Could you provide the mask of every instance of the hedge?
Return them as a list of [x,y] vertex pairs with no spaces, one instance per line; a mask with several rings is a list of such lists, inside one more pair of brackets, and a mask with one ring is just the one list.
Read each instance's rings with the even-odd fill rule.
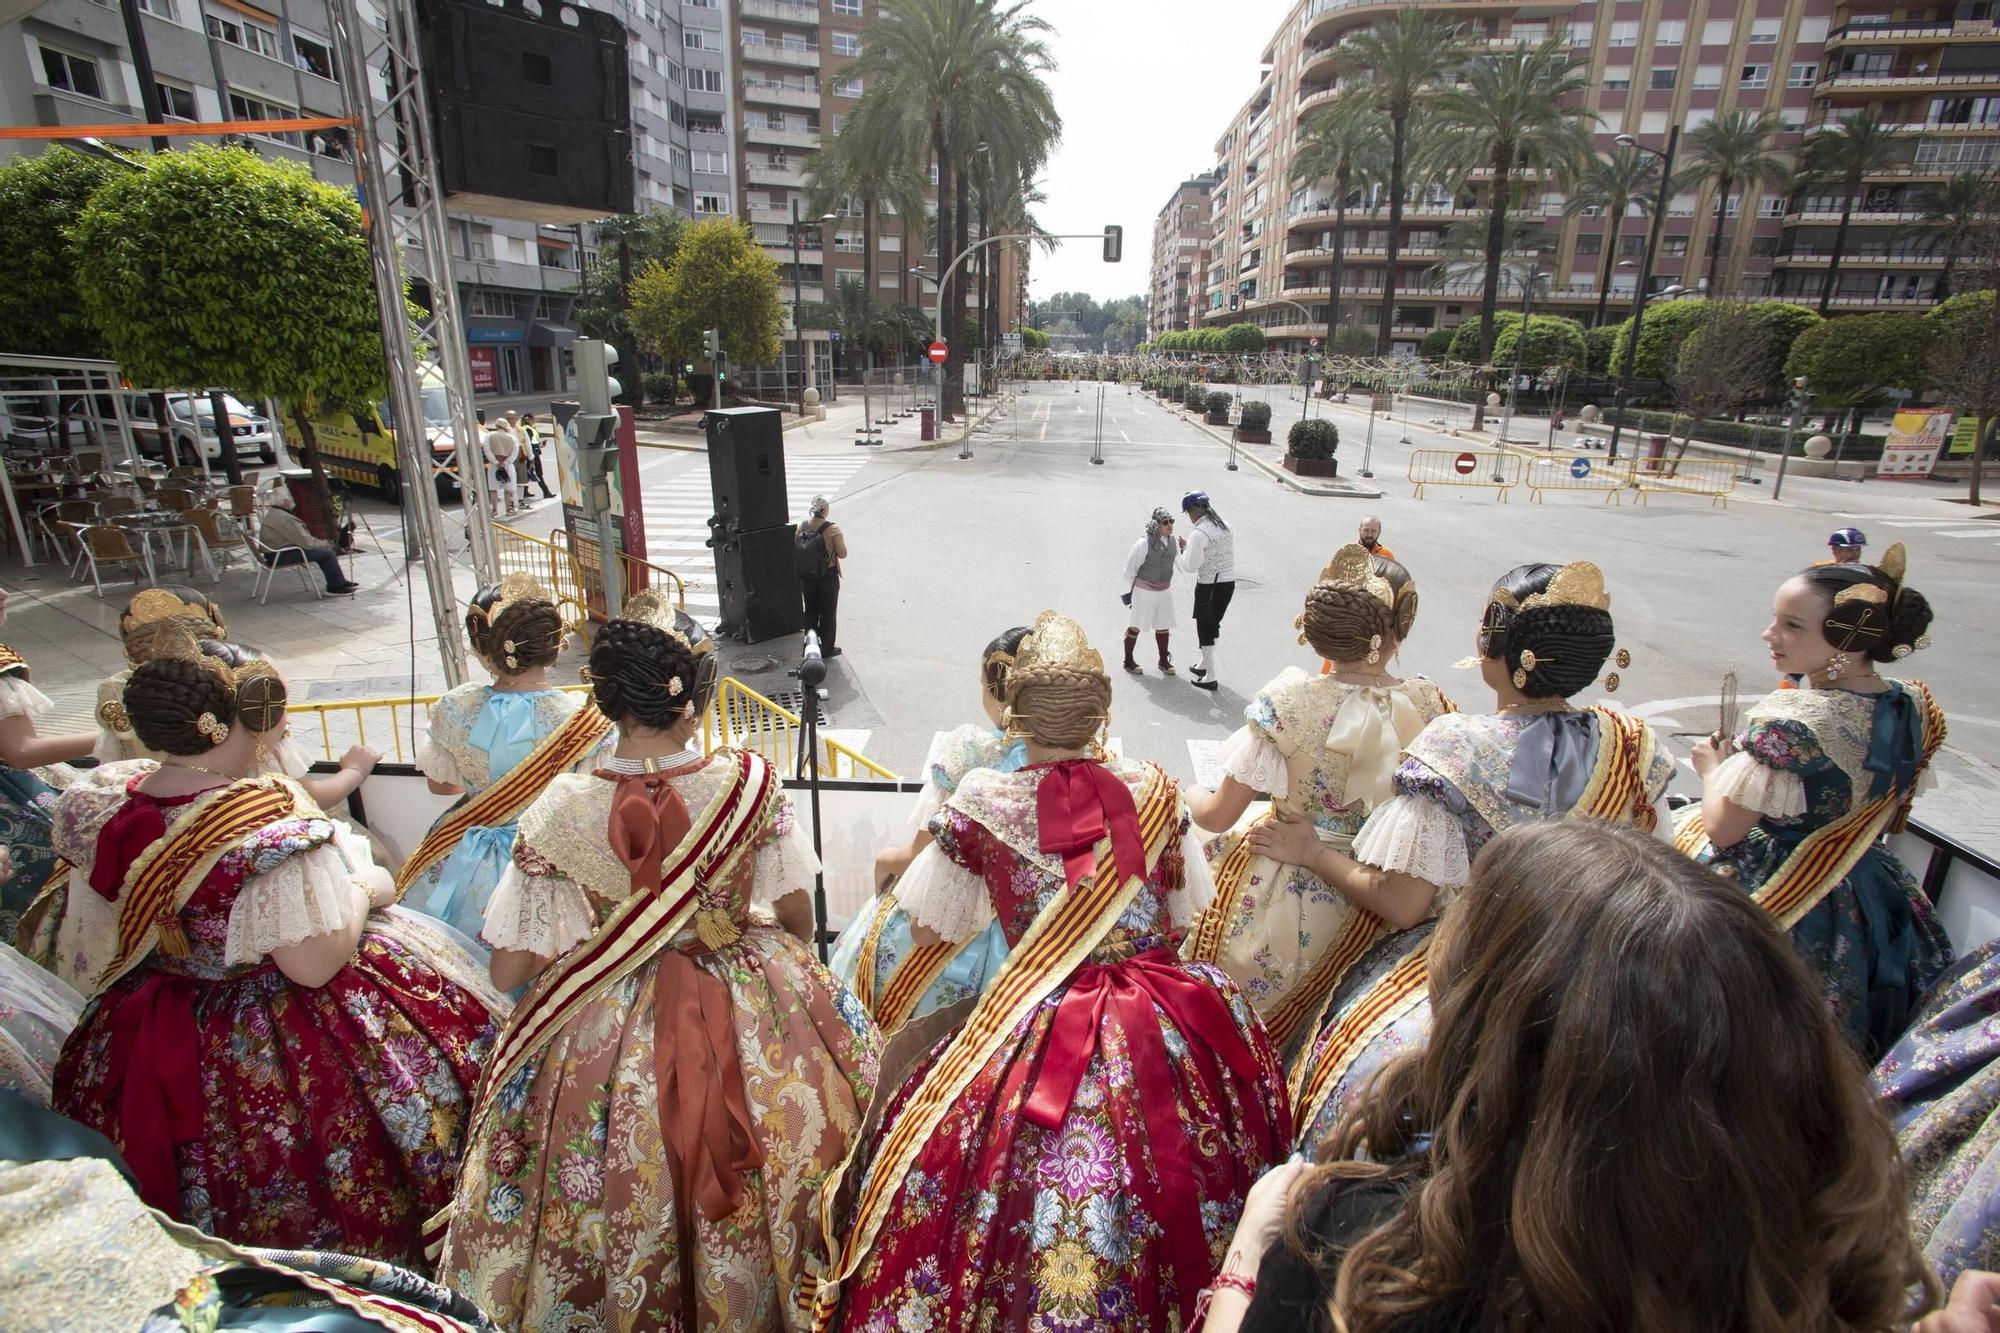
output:
[[1243,403],[1240,425],[1244,431],[1263,431],[1268,429],[1272,415],[1271,403],[1259,400],[1248,400]]
[[1339,432],[1334,422],[1325,418],[1311,418],[1294,422],[1287,435],[1287,452],[1293,457],[1303,459],[1330,459],[1335,458],[1339,441]]

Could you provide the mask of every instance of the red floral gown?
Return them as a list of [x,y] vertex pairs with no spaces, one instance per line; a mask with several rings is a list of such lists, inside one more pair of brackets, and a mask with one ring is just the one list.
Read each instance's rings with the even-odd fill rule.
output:
[[[1178,959],[1173,940],[1213,894],[1213,886],[1176,793],[1175,820],[1152,872],[1104,941],[1007,1036],[939,1122],[896,1189],[871,1251],[843,1286],[839,1328],[877,1333],[911,1330],[1166,1330],[1183,1328],[1224,1252],[1249,1186],[1288,1151],[1289,1128],[1281,1067],[1241,992],[1219,968]],[[1054,769],[1092,763],[1068,762],[970,774],[929,826],[935,837],[899,885],[899,903],[944,939],[968,938],[997,917],[1012,951],[1066,880],[1063,855],[1042,850],[1037,790]],[[879,1149],[923,1078],[921,1065],[895,1096],[872,1146]],[[1121,761],[1108,767],[1135,791],[1145,781],[1146,767]]]
[[[491,995],[438,937],[397,909],[372,913],[354,957],[326,985],[306,989],[282,975],[268,952],[343,927],[370,909],[359,875],[374,872],[365,843],[316,811],[260,828],[223,856],[178,914],[189,950],[181,957],[160,946],[91,1001],[56,1066],[54,1109],[108,1135],[133,1169],[146,1203],[228,1241],[265,1247],[332,1250],[421,1267],[420,1226],[451,1199],[465,1138],[468,1103],[496,1033]],[[116,899],[128,867],[192,798],[158,799],[136,790],[150,760],[98,769],[99,780],[74,787],[58,811],[57,843],[104,899]]]

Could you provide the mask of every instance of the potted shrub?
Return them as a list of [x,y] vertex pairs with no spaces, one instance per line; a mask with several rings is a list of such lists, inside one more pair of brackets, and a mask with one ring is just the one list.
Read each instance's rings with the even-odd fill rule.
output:
[[1213,425],[1228,425],[1229,415],[1233,401],[1232,394],[1220,391],[1215,391],[1207,395],[1205,402],[1207,423]]
[[1271,442],[1269,427],[1272,411],[1271,404],[1260,400],[1250,400],[1243,403],[1240,423],[1233,434],[1239,442],[1267,444]]
[[1282,461],[1285,467],[1300,476],[1337,476],[1336,454],[1339,438],[1337,426],[1325,417],[1295,421],[1287,435],[1287,454]]
[[1203,383],[1191,381],[1184,386],[1181,400],[1183,405],[1193,411],[1204,411],[1206,406],[1207,390]]

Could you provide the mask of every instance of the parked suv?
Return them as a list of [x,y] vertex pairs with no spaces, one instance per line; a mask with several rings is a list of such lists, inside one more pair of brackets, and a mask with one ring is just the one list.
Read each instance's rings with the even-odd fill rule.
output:
[[[197,426],[200,440],[200,460],[220,461],[223,455],[216,434],[212,407],[208,397],[174,393],[167,395],[171,454],[154,417],[154,401],[151,395],[127,394],[125,407],[136,442],[144,455],[171,464],[196,465]],[[238,457],[254,455],[267,465],[277,461],[276,444],[269,421],[232,395],[223,395],[231,434]]]

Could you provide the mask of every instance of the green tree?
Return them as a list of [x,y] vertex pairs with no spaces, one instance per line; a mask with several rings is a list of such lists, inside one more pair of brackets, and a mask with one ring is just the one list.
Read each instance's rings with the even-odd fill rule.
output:
[[[2000,300],[1992,287],[1956,295],[1932,308],[1923,318],[1935,325],[1928,368],[1939,395],[1961,415],[1975,419],[1969,492],[1971,505],[1981,505],[1984,459],[1991,450],[1996,423],[2000,425]],[[2000,284],[2000,208],[1994,208],[1968,245],[1968,268],[1975,280]]]
[[[858,204],[863,228],[862,270],[858,323],[875,334],[863,343],[863,374],[869,372],[875,351],[890,351],[894,342],[894,326],[878,319],[875,312],[878,213],[886,203],[902,220],[910,245],[909,261],[916,261],[925,250],[922,232],[927,216],[924,179],[916,165],[922,154],[921,142],[912,142],[912,128],[885,100],[865,97],[840,130],[807,166],[809,206],[815,214],[844,209],[851,200]],[[907,271],[898,273],[898,288],[909,279]]]
[[[594,224],[598,250],[581,272],[574,314],[577,327],[585,336],[609,341],[620,350],[622,364],[636,368],[638,344],[627,318],[630,280],[649,263],[669,264],[685,230],[686,218],[670,210],[657,210],[639,214],[608,217]],[[644,402],[640,375],[627,373],[626,397],[635,404]]]
[[[104,331],[112,354],[133,381],[158,385],[225,386],[246,399],[275,398],[288,405],[301,440],[300,454],[325,497],[326,482],[310,420],[321,407],[354,408],[378,397],[387,386],[371,259],[359,206],[349,193],[316,181],[304,168],[234,148],[199,146],[148,156],[137,171],[121,172],[102,183],[75,227],[78,287],[88,316]],[[240,476],[233,448],[221,451],[233,481]]]
[[1810,187],[1838,186],[1842,192],[1842,207],[1817,307],[1818,314],[1825,316],[1834,293],[1856,201],[1867,176],[1881,173],[1899,160],[1900,152],[1894,130],[1873,112],[1845,118],[1809,137],[1801,152],[1802,175]]
[[1391,352],[1404,199],[1407,188],[1411,123],[1420,102],[1434,95],[1462,66],[1468,51],[1458,27],[1442,24],[1413,7],[1405,7],[1389,18],[1354,32],[1339,47],[1338,68],[1343,77],[1360,77],[1362,90],[1389,124],[1388,217],[1387,251],[1376,347],[1378,356]]
[[1774,140],[1782,128],[1779,112],[1740,108],[1720,113],[1688,134],[1692,165],[1676,183],[1691,187],[1710,182],[1716,183],[1715,218],[1707,259],[1706,290],[1711,299],[1720,296],[1717,278],[1729,198],[1734,188],[1783,187],[1792,174],[1785,156],[1773,150]]
[[[1521,351],[1523,371],[1538,373],[1556,367],[1578,371],[1587,368],[1588,346],[1581,324],[1568,318],[1537,314],[1529,319],[1527,347]],[[1512,370],[1523,319],[1519,311],[1501,311],[1495,317],[1496,332],[1491,354],[1492,365],[1504,373]],[[1452,335],[1445,349],[1450,360],[1472,362],[1478,357],[1479,330],[1476,321],[1467,320],[1447,331]]]
[[1938,326],[1921,315],[1905,313],[1873,313],[1826,320],[1800,334],[1790,347],[1785,366],[1788,375],[1806,377],[1816,400],[1827,407],[1868,410],[1886,403],[1889,388],[1918,389],[1926,379],[1930,338]]
[[1676,457],[1685,458],[1697,421],[1735,414],[1762,391],[1765,381],[1764,359],[1771,330],[1748,303],[1713,299],[1705,303],[1700,320],[1681,341],[1664,366],[1662,375],[1686,424]]
[[1421,342],[1419,352],[1424,359],[1435,362],[1449,359],[1452,345],[1458,328],[1462,326],[1433,329]]
[[776,264],[754,241],[747,226],[723,217],[689,224],[670,265],[650,264],[632,282],[629,318],[642,347],[675,362],[689,360],[701,354],[704,330],[718,329],[725,356],[738,366],[764,366],[778,359],[784,318]]
[[1333,347],[1339,342],[1347,210],[1351,196],[1378,183],[1386,174],[1384,155],[1387,125],[1379,108],[1362,91],[1346,91],[1312,114],[1303,129],[1290,174],[1294,183],[1329,181],[1335,216],[1332,237],[1326,346]]
[[1635,148],[1620,145],[1607,155],[1594,155],[1577,170],[1574,184],[1564,204],[1565,215],[1576,216],[1595,208],[1606,220],[1601,252],[1597,302],[1592,322],[1593,330],[1604,327],[1622,226],[1631,206],[1637,204],[1650,213],[1658,198],[1658,162],[1653,156],[1639,153]]
[[1333,354],[1351,357],[1368,357],[1374,354],[1376,342],[1375,335],[1363,329],[1351,325],[1339,328],[1330,345]]
[[0,252],[9,256],[5,280],[0,282],[0,326],[10,347],[25,353],[55,357],[102,358],[108,349],[105,336],[86,311],[80,299],[71,233],[92,196],[111,177],[125,173],[121,166],[54,145],[37,156],[18,156],[0,164]]
[[[1710,303],[1699,299],[1684,299],[1651,304],[1646,309],[1643,327],[1632,365],[1632,373],[1639,378],[1660,379],[1671,364],[1680,344],[1706,316]],[[1615,335],[1610,365],[1615,372],[1624,369],[1631,338],[1631,324],[1629,320],[1619,326]]]
[[1587,347],[1586,368],[1592,374],[1607,375],[1611,371],[1613,354],[1619,337],[1629,326],[1629,319],[1616,325],[1598,324],[1587,331],[1586,338]]
[[1023,349],[1031,351],[1047,351],[1050,342],[1048,334],[1039,329],[1031,327],[1024,327],[1019,330],[1022,336]]
[[1943,266],[1933,287],[1933,303],[1941,303],[1950,297],[1954,270],[1967,241],[1976,234],[1995,204],[1996,178],[1990,173],[1961,172],[1940,183],[1927,186],[1917,196],[1918,215],[1912,229],[1929,235],[1933,248],[1943,245]]
[[1238,322],[1220,331],[1220,350],[1233,355],[1258,355],[1265,350],[1266,336],[1262,328],[1247,322]]

